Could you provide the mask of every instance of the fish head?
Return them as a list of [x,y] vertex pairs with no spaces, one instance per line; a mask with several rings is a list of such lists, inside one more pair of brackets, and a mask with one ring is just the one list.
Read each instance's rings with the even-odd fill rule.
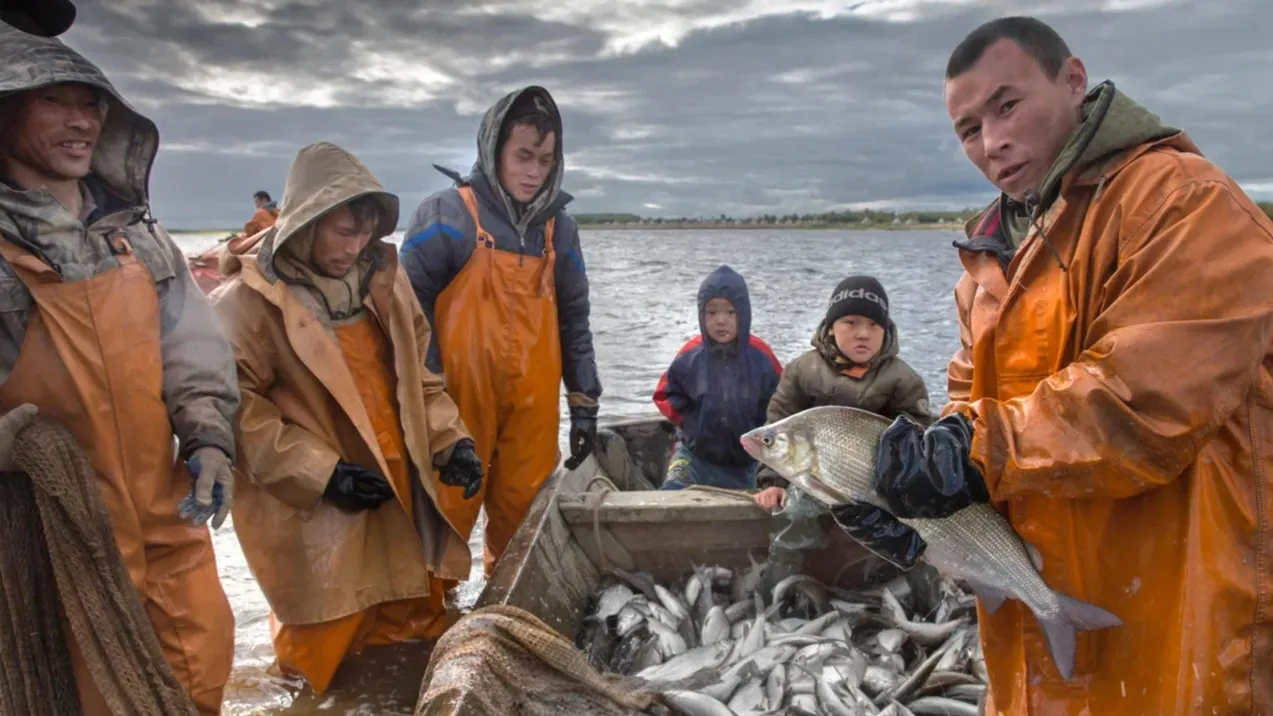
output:
[[741,444],[746,452],[758,461],[770,467],[783,477],[790,480],[795,476],[809,473],[814,466],[816,455],[813,443],[808,434],[800,429],[798,423],[784,421],[779,422],[754,429],[743,435],[740,439]]

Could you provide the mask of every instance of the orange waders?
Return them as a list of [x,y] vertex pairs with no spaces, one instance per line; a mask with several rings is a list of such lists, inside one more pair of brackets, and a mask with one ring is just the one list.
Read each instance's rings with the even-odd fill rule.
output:
[[[428,596],[373,605],[359,612],[323,623],[300,625],[281,625],[271,612],[270,621],[277,661],[284,668],[300,672],[316,693],[326,692],[342,660],[362,651],[365,646],[439,637],[454,621],[446,612],[444,599],[447,583],[433,576]],[[412,495],[406,448],[396,404],[396,378],[392,371],[393,350],[374,316],[364,311],[361,319],[336,327],[334,331],[368,414],[389,471],[386,477],[409,516],[412,512]],[[390,503],[383,503],[378,510],[397,509]],[[349,585],[334,585],[333,588],[344,588]]]
[[434,328],[448,389],[475,444],[477,454],[489,471],[477,497],[465,501],[460,487],[440,486],[441,508],[466,538],[471,533],[482,504],[487,510],[485,570],[489,576],[544,482],[559,462],[558,436],[562,363],[554,275],[553,231],[556,220],[550,219],[545,227],[545,251],[540,258],[495,249],[494,238],[481,227],[476,198],[470,186],[458,189],[473,219],[477,233],[474,251],[463,268],[436,299]]
[[[121,266],[83,281],[63,282],[60,275],[37,257],[9,242],[0,240],[0,252],[32,294],[35,304],[18,359],[10,376],[0,386],[0,410],[7,411],[27,402],[37,405],[41,414],[64,423],[79,442],[94,469],[121,556],[155,630],[165,656],[201,714],[218,714],[233,659],[234,618],[219,579],[209,528],[193,526],[177,517],[178,502],[189,493],[192,484],[184,464],[176,463],[169,414],[163,398],[158,295],[150,274],[123,239],[118,239]],[[109,714],[74,643],[70,646],[84,714]]]

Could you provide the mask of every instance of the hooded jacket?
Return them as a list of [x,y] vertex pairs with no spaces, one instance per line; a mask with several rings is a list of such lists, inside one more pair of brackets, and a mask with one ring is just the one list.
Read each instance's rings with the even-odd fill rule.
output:
[[[573,198],[561,189],[564,173],[562,123],[557,107],[547,90],[533,86],[507,94],[485,113],[478,132],[478,157],[467,178],[440,167],[434,167],[461,186],[471,185],[478,199],[481,226],[495,238],[495,249],[542,258],[545,248],[545,224],[556,216],[554,243],[556,257],[554,269],[564,382],[574,405],[580,396],[587,396],[581,403],[595,405],[603,390],[597,372],[590,322],[589,284],[576,223],[564,208]],[[476,246],[476,227],[456,188],[450,188],[427,197],[410,218],[399,256],[427,318],[433,325],[436,299],[468,261]],[[499,137],[508,112],[523,94],[533,94],[549,107],[556,130],[554,173],[539,194],[520,211],[498,180]],[[444,373],[437,347],[432,341],[426,359],[431,371]]]
[[[201,446],[214,446],[233,458],[235,449],[231,424],[240,403],[233,358],[223,327],[190,272],[183,253],[160,224],[149,215],[149,177],[160,139],[155,124],[127,104],[97,67],[57,39],[38,37],[0,24],[0,97],[61,83],[80,83],[97,89],[107,103],[107,114],[93,155],[90,175],[81,182],[89,197],[85,219],[73,215],[45,190],[24,190],[8,179],[0,182],[0,237],[38,255],[69,282],[87,279],[120,266],[106,238],[121,231],[155,283],[160,309],[160,336],[163,367],[163,396],[184,458]],[[18,358],[34,306],[32,296],[7,262],[0,258],[0,382],[8,376]]]
[[[653,399],[661,413],[678,426],[680,439],[697,457],[715,465],[737,467],[751,465],[755,461],[741,446],[740,439],[745,433],[764,424],[766,409],[782,375],[782,366],[766,343],[750,333],[752,314],[748,290],[744,278],[728,266],[721,266],[708,275],[701,284],[697,298],[700,333],[685,344],[660,379]],[[705,305],[714,298],[725,298],[735,307],[738,325],[737,338],[729,345],[715,344],[708,338],[704,313]]]
[[[377,603],[429,595],[431,572],[445,579],[466,579],[472,562],[466,541],[438,508],[438,486],[432,467],[445,463],[455,442],[468,435],[440,377],[424,369],[423,354],[431,333],[391,245],[384,241],[398,223],[398,202],[354,156],[332,144],[323,142],[301,149],[288,175],[283,211],[255,252],[227,257],[228,280],[211,294],[231,334],[244,400],[237,424],[241,447],[233,518],[246,558],[278,618],[285,624],[315,624],[351,614]],[[338,460],[389,475],[385,456],[333,328],[347,320],[376,320],[391,346],[398,412],[412,477],[413,514],[387,507],[351,515],[322,504],[322,496]],[[307,256],[315,221],[332,208],[363,195],[377,196],[384,210],[373,237],[344,279],[321,279],[296,264]]]
[[[889,321],[881,351],[865,365],[847,368],[830,329],[824,322],[819,325],[811,340],[811,349],[787,365],[766,411],[766,424],[771,424],[809,408],[830,405],[860,408],[891,419],[904,415],[925,426],[933,421],[926,384],[921,376],[900,357],[896,325]],[[787,487],[788,482],[769,467],[761,465],[757,478],[758,487]]]

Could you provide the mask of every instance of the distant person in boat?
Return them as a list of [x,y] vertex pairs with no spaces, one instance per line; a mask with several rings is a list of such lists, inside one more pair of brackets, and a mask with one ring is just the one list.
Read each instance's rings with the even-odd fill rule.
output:
[[318,693],[325,692],[342,660],[370,645],[438,637],[452,622],[444,603],[444,591],[469,575],[472,560],[463,534],[438,508],[440,484],[450,485],[472,500],[482,481],[482,467],[441,377],[425,369],[423,355],[431,334],[387,237],[397,228],[399,203],[358,159],[338,146],[322,142],[300,149],[287,178],[288,205],[254,252],[231,258],[229,281],[215,292],[216,306],[230,331],[244,401],[237,424],[241,442],[240,479],[234,514],[236,533],[271,608],[271,628],[276,656],[283,670],[301,674]]
[[430,370],[445,374],[447,384],[490,472],[481,501],[469,501],[456,489],[442,491],[443,505],[468,536],[484,503],[488,520],[485,529],[485,566],[488,575],[508,545],[546,478],[557,468],[561,386],[564,380],[570,420],[568,470],[578,467],[595,446],[598,403],[601,393],[590,327],[589,283],[575,220],[564,209],[573,197],[561,190],[564,173],[561,116],[548,90],[532,86],[507,94],[486,112],[478,132],[478,158],[467,178],[438,167],[458,185],[427,197],[410,219],[399,254],[434,334],[426,360]]
[[243,236],[251,237],[274,225],[279,215],[279,209],[277,205],[272,199],[269,193],[263,190],[259,190],[254,195],[255,211],[244,227]]
[[1124,625],[1078,636],[1074,676],[1066,683],[1051,664],[1044,640],[1021,601],[1009,600],[993,611],[980,599],[979,622],[990,686],[984,712],[1003,714],[1273,714],[1273,646],[1268,615],[1273,580],[1273,222],[1190,139],[1106,82],[1089,89],[1087,69],[1051,27],[1033,18],[1008,16],[975,28],[953,51],[946,67],[944,93],[952,127],[969,159],[1001,192],[956,244],[965,272],[954,289],[961,346],[949,364],[945,416],[925,431],[901,418],[883,436],[881,449],[900,458],[883,462],[876,486],[896,516],[938,518],[987,500],[1004,510],[1017,532],[1042,555],[1042,575],[1052,588],[1115,613]]
[[765,423],[765,409],[774,394],[782,374],[782,366],[765,340],[751,334],[752,311],[745,279],[729,266],[721,265],[702,281],[696,298],[700,333],[685,343],[657,384],[653,399],[660,412],[677,426],[677,442],[661,489],[682,489],[694,484],[736,489],[754,488],[758,463],[740,446],[741,435]]
[[[234,618],[219,579],[207,519],[219,527],[232,505],[231,459],[236,455],[232,421],[240,402],[231,349],[219,320],[187,271],[183,253],[149,212],[149,171],[160,142],[156,125],[127,104],[96,66],[61,42],[0,26],[0,301],[0,413],[28,405],[69,427],[95,470],[120,553],[168,662],[201,714],[218,714],[233,658]],[[77,650],[71,651],[85,714],[109,712]],[[191,489],[193,471],[195,503],[180,507]]]
[[[788,364],[766,411],[766,423],[773,423],[812,407],[831,405],[854,407],[890,418],[905,415],[924,426],[932,422],[928,390],[921,376],[899,356],[900,344],[897,327],[890,314],[889,298],[882,284],[873,276],[857,275],[843,279],[831,292],[823,320],[818,324],[811,341],[812,348]],[[828,511],[815,499],[794,487],[766,465],[759,468],[756,485],[762,490],[753,497],[757,505],[771,512],[782,506],[786,523],[771,538],[769,562],[776,580],[799,571],[805,551],[822,547],[826,537],[817,518]],[[831,512],[844,529],[879,552],[887,552],[892,562],[909,566],[917,559],[918,535],[879,508],[856,505]]]

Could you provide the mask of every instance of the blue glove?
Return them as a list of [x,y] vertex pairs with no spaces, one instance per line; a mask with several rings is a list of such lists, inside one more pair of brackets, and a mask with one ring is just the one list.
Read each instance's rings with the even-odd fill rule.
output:
[[941,419],[926,429],[906,416],[899,416],[881,436],[874,479],[875,490],[885,502],[890,513],[904,519],[918,518],[937,519],[946,517],[976,503],[988,503],[991,499],[983,477],[969,457],[973,431],[971,423],[963,415],[956,413]]

